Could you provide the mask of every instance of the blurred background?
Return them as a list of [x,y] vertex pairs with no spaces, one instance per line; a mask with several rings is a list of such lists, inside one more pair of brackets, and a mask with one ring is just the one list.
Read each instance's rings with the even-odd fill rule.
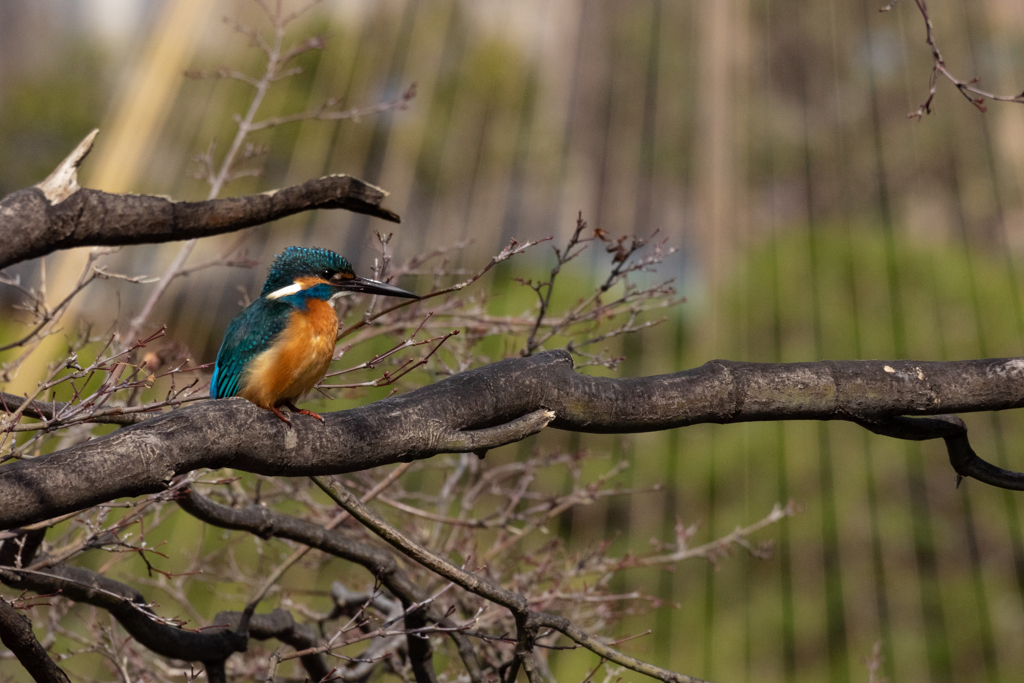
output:
[[[908,119],[927,97],[932,63],[921,16],[910,0],[880,14],[881,0],[690,0],[328,0],[291,27],[294,40],[325,31],[326,49],[302,56],[303,73],[273,88],[261,113],[279,115],[314,107],[332,95],[352,107],[389,100],[416,82],[417,95],[406,109],[351,122],[310,121],[270,130],[254,140],[269,147],[262,176],[230,184],[224,195],[266,190],[330,173],[348,173],[385,188],[400,227],[334,210],[298,216],[246,233],[243,246],[260,267],[203,271],[175,283],[154,317],[201,362],[212,361],[226,323],[257,290],[271,256],[292,243],[326,246],[344,252],[364,275],[374,262],[372,229],[393,230],[396,259],[472,238],[461,263],[478,269],[511,238],[566,240],[577,214],[612,235],[658,233],[681,250],[661,268],[688,300],[662,325],[613,349],[628,356],[622,375],[677,371],[717,358],[760,361],[872,358],[949,359],[1024,355],[1024,203],[1024,106],[992,103],[983,115],[944,80],[938,83],[933,116]],[[567,520],[561,532],[581,548],[603,539],[643,552],[652,537],[670,540],[677,519],[700,523],[699,541],[762,518],[776,501],[797,500],[803,513],[762,534],[776,539],[776,553],[767,562],[740,555],[666,570],[636,570],[622,586],[658,596],[666,605],[621,623],[622,635],[654,630],[623,648],[668,668],[715,681],[867,681],[873,643],[882,642],[883,673],[895,683],[1024,680],[1024,497],[966,482],[957,490],[941,444],[895,442],[844,424],[782,423],[700,427],[618,439],[582,437],[577,444],[632,461],[623,483],[639,487],[665,482],[668,490],[594,504]],[[248,107],[248,88],[234,81],[185,79],[182,71],[227,65],[259,74],[262,55],[220,19],[226,15],[266,27],[253,3],[235,0],[3,0],[0,17],[0,196],[42,180],[93,126],[102,131],[82,170],[82,184],[102,190],[206,198],[192,157],[233,136],[232,114]],[[1024,90],[1024,4],[1017,0],[932,0],[936,39],[951,72],[999,93]],[[966,416],[976,450],[998,464],[1024,470],[1019,415]],[[148,289],[93,290],[76,314],[106,324],[125,323]],[[553,264],[547,247],[538,247],[485,284],[493,297]],[[120,268],[134,274],[163,272],[179,244],[122,249]],[[594,658],[574,651],[554,659],[559,680],[582,680]],[[76,273],[85,257],[76,250],[46,257],[49,273]],[[232,235],[202,241],[192,261],[208,260],[240,239]],[[30,280],[39,263],[17,267]]]

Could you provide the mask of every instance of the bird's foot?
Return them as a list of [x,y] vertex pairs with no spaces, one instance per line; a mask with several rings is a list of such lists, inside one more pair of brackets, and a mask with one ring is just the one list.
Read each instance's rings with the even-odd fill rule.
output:
[[281,411],[276,407],[270,407],[269,409],[281,420],[287,424],[290,428],[292,425],[291,420]]
[[296,413],[313,417],[317,419],[322,422],[326,422],[322,416],[315,412],[304,409],[299,410],[295,411]]
[[282,404],[287,407],[294,413],[310,416],[315,418],[323,423],[325,421],[323,417],[317,413],[304,409],[300,409],[295,406],[291,401],[287,401]]

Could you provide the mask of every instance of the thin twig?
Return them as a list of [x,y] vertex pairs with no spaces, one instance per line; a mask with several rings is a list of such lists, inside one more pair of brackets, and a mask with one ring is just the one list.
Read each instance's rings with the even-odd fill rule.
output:
[[[908,113],[907,117],[921,121],[924,115],[933,113],[932,106],[936,93],[939,74],[951,82],[965,98],[981,112],[986,112],[987,108],[984,103],[986,99],[1007,102],[1024,103],[1024,92],[1017,95],[1000,95],[981,89],[976,86],[980,79],[976,77],[968,81],[961,80],[949,71],[935,40],[933,23],[928,10],[926,0],[915,0],[916,5],[924,21],[926,32],[926,41],[931,51],[933,62],[929,85],[928,97],[915,111]],[[894,1],[878,10],[882,12],[889,11],[897,3]]]
[[572,624],[567,618],[531,612],[527,599],[519,594],[496,585],[489,580],[460,568],[412,541],[370,510],[348,491],[323,477],[312,477],[313,481],[338,504],[364,525],[407,556],[448,580],[465,589],[509,609],[518,617],[522,615],[542,625],[555,628],[581,645],[601,656],[640,673],[665,681],[677,683],[700,683],[698,679],[666,670],[625,655],[607,646]]
[[[273,586],[278,582],[285,572],[309,552],[312,548],[308,545],[297,550],[271,573],[247,605],[245,611],[251,614]],[[401,463],[360,499],[364,502],[369,502],[385,490],[401,476],[409,467],[412,463]],[[343,510],[327,523],[324,528],[328,530],[336,528],[350,516],[348,512]]]

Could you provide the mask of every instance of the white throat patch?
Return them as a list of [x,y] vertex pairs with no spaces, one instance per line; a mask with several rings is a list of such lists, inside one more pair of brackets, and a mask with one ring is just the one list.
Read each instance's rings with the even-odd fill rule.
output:
[[336,308],[336,301],[340,298],[351,294],[351,292],[340,290],[332,294],[330,298],[328,299],[328,303],[332,309]]

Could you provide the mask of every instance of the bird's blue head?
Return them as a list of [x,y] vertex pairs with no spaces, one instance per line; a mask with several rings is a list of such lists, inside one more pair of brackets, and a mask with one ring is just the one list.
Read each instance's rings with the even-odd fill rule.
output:
[[313,298],[330,301],[347,292],[359,292],[409,298],[420,298],[416,295],[385,283],[356,276],[348,260],[334,252],[323,248],[301,247],[287,247],[284,252],[276,256],[259,296],[271,299],[279,299],[297,303]]
[[312,279],[329,281],[336,276],[354,278],[354,273],[348,260],[336,253],[327,249],[295,246],[286,248],[283,253],[276,255],[260,294],[260,296],[265,296],[294,285],[302,279]]

